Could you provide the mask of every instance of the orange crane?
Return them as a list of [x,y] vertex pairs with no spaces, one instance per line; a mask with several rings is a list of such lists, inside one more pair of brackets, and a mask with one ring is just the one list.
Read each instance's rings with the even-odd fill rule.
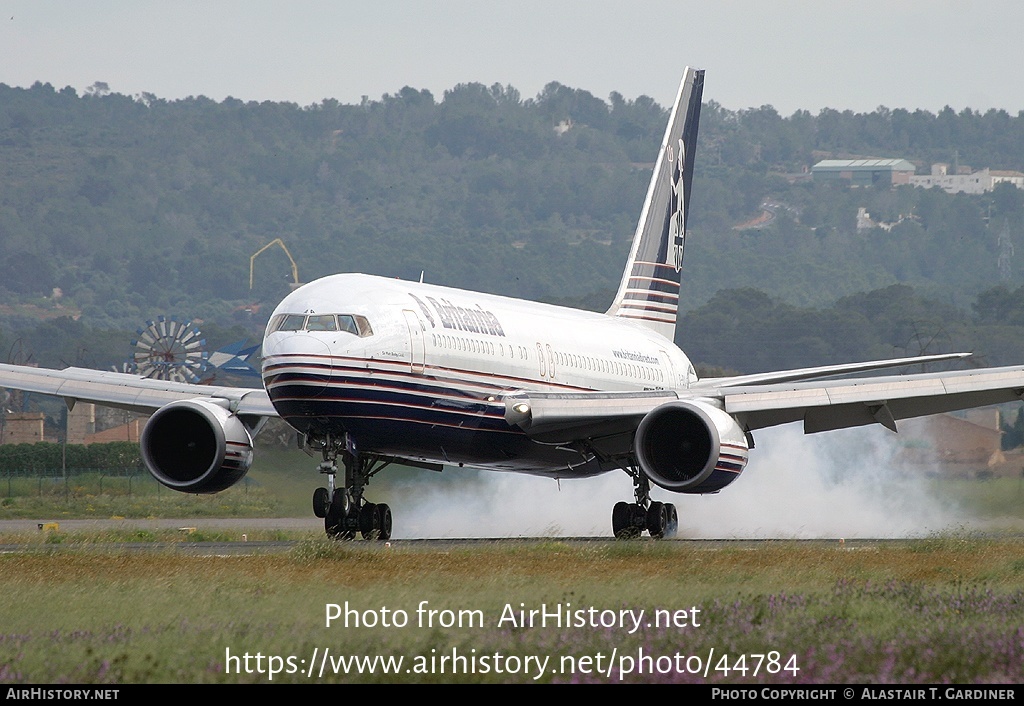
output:
[[294,289],[300,286],[297,265],[284,243],[280,238],[276,238],[253,254],[250,259],[250,290],[253,290],[254,276],[254,262],[256,258],[265,251],[275,245],[279,245],[283,249],[291,264],[291,269],[293,282],[290,286]]

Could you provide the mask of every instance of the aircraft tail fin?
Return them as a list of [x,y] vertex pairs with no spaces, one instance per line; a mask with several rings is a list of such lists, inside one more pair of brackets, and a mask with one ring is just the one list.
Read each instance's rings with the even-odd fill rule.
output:
[[620,286],[607,314],[636,320],[670,339],[674,337],[679,296],[681,267],[683,259],[688,211],[704,79],[704,70],[686,68],[661,146]]

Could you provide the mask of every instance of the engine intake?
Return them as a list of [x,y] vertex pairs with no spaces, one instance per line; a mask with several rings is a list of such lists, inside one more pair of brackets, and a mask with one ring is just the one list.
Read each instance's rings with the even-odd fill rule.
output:
[[252,464],[253,450],[252,436],[239,418],[214,402],[204,399],[196,399],[173,402],[161,408],[150,418],[141,435],[141,452],[143,460],[151,474],[163,485],[179,491],[193,493],[214,493],[225,489],[242,479]]
[[748,446],[744,432],[732,417],[723,411],[706,403],[681,400],[664,404],[649,412],[640,422],[634,440],[634,450],[641,469],[657,485],[671,491],[694,494],[715,492],[737,479],[747,462]]

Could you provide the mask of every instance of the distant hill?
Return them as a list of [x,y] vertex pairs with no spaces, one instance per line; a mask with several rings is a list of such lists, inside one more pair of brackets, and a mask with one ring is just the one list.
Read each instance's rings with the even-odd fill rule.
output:
[[[0,87],[0,306],[0,346],[39,325],[36,313],[55,311],[54,287],[64,293],[59,303],[87,330],[130,330],[157,314],[205,320],[223,328],[238,327],[256,333],[271,306],[249,314],[242,305],[275,302],[288,291],[291,267],[281,250],[268,251],[255,261],[254,290],[249,290],[249,257],[272,239],[281,237],[295,257],[303,282],[335,271],[361,271],[479,289],[516,296],[605,307],[618,281],[667,115],[651,98],[611,95],[607,100],[553,82],[536,97],[524,98],[512,86],[460,84],[439,97],[411,88],[354,106],[327,100],[313,106],[190,98],[176,101],[99,92],[88,95],[39,83],[28,89]],[[955,196],[905,187],[893,191],[826,186],[791,178],[823,155],[901,157],[923,166],[938,161],[999,169],[1024,169],[1024,117],[1001,112],[877,110],[870,114],[830,111],[780,116],[771,106],[733,112],[711,101],[703,110],[681,305],[689,311],[709,303],[719,290],[752,287],[784,305],[825,310],[844,297],[904,283],[923,296],[967,312],[977,296],[1002,282],[1011,292],[1024,284],[1024,267],[1012,247],[1024,243],[1024,193],[1008,187],[984,196]],[[915,214],[890,231],[856,231],[856,211],[862,206],[881,222]],[[758,216],[766,198],[785,205],[763,229],[733,230]]]

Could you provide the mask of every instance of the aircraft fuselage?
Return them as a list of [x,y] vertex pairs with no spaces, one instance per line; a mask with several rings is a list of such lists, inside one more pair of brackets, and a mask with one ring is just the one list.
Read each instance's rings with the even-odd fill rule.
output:
[[400,456],[434,463],[461,464],[547,475],[589,475],[600,470],[576,450],[536,443],[505,421],[503,395],[516,390],[544,391],[682,389],[695,379],[690,361],[669,339],[624,318],[426,284],[357,274],[340,274],[317,280],[290,293],[273,312],[264,342],[263,378],[268,394],[282,418],[299,432],[319,437],[349,434],[360,452]]

